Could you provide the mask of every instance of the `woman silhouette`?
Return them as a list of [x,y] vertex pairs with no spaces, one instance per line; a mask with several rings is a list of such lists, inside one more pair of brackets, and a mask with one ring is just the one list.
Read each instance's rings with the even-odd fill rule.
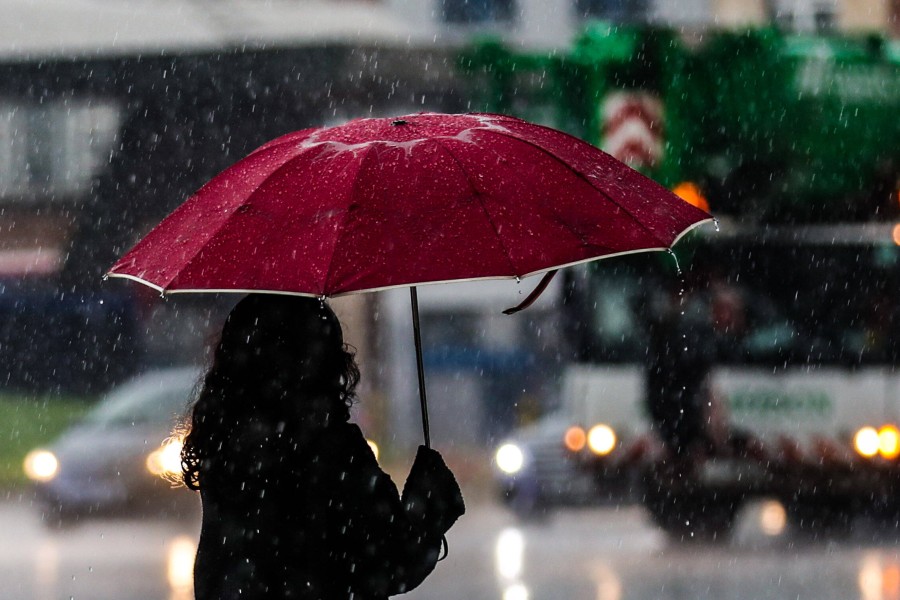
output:
[[210,368],[191,413],[191,425],[182,453],[184,483],[201,494],[203,516],[194,572],[195,592],[197,600],[312,599],[378,599],[413,589],[434,569],[445,532],[465,510],[456,480],[436,451],[420,447],[401,498],[394,483],[380,468],[359,428],[347,421],[359,374],[354,358],[344,345],[340,324],[328,305],[314,298],[251,294],[239,302],[227,318]]

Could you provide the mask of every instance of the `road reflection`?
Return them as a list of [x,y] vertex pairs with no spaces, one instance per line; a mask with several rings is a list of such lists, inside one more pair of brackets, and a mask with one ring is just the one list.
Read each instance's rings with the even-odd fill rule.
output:
[[34,568],[35,596],[36,600],[52,600],[55,596],[55,584],[59,576],[59,549],[57,544],[45,540],[37,546],[34,556]]
[[529,589],[519,580],[522,574],[525,549],[524,534],[517,528],[506,528],[497,536],[495,544],[495,563],[496,571],[502,590],[502,600],[529,600]]
[[[526,543],[526,533],[518,527],[507,527],[497,535],[494,545],[495,570],[501,593],[501,600],[530,600],[532,596],[531,590],[526,583],[528,575],[525,569]],[[591,600],[622,600],[623,594],[622,583],[614,568],[607,564],[589,563],[589,576],[596,592]]]
[[[636,506],[562,513],[540,522],[520,522],[499,507],[475,504],[449,536],[451,552],[424,584],[406,596],[409,600],[473,598],[479,600],[685,600],[813,598],[817,600],[900,600],[900,545],[897,530],[874,523],[842,539],[824,541],[792,536],[781,504],[762,502],[744,514],[734,540],[719,545],[669,543]],[[64,529],[41,523],[40,513],[25,504],[0,504],[0,531],[4,531],[0,552],[0,598],[19,600],[120,600],[126,590],[129,600],[193,600],[192,575],[199,524],[140,518],[89,520]]]
[[580,598],[592,600],[716,598],[809,598],[843,600],[900,600],[900,544],[874,527],[870,535],[864,528],[851,535],[816,540],[793,536],[785,507],[776,500],[758,501],[744,512],[736,538],[723,544],[674,543],[653,529],[639,511],[585,512],[559,515],[544,522],[507,525],[497,530],[492,542],[493,568],[499,600],[535,600],[553,597]]
[[622,600],[622,583],[615,570],[606,565],[596,565],[593,570],[591,578],[596,586],[596,600]]
[[196,551],[196,545],[192,538],[185,535],[174,538],[169,544],[167,550],[167,579],[170,589],[169,600],[193,600],[193,570]]
[[880,552],[871,551],[862,556],[859,565],[859,571],[858,582],[861,600],[900,600],[900,561],[895,557],[886,556]]

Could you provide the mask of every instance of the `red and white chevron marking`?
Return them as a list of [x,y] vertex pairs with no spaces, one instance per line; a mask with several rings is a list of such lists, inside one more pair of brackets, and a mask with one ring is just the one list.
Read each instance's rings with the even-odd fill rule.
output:
[[646,92],[626,91],[609,93],[601,105],[601,148],[619,160],[634,168],[651,168],[657,165],[663,156],[663,106],[659,98]]

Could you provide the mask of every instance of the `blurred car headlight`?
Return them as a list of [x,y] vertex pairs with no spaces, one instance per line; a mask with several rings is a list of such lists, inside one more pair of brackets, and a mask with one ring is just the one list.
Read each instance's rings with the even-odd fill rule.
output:
[[571,452],[580,452],[586,446],[587,437],[584,429],[578,426],[572,426],[564,433],[564,444]]
[[873,457],[878,454],[879,446],[879,438],[878,431],[872,427],[863,427],[857,431],[854,437],[854,447],[858,454],[865,457]]
[[521,449],[516,444],[508,443],[499,447],[495,455],[495,461],[498,468],[505,473],[512,475],[520,471],[524,464],[524,455]]
[[900,453],[900,432],[894,425],[885,425],[880,428],[878,432],[879,451],[882,456],[887,459],[892,459],[897,458]]
[[853,447],[858,454],[867,458],[872,458],[879,455],[883,458],[891,460],[900,456],[900,431],[896,426],[889,424],[877,428],[870,426],[866,426],[859,429],[853,437]]
[[46,482],[52,480],[57,474],[59,470],[59,463],[57,458],[52,452],[42,449],[35,449],[28,453],[24,460],[23,468],[27,477],[33,481],[42,482]]
[[601,423],[594,426],[589,430],[587,437],[587,445],[594,454],[601,455],[607,455],[615,448],[616,442],[616,436],[614,431],[610,426]]
[[377,461],[378,461],[380,452],[378,445],[372,440],[371,439],[367,439],[367,443],[370,448],[372,451],[376,460]]
[[146,468],[153,475],[168,479],[177,478],[182,471],[181,462],[181,453],[183,445],[183,438],[179,436],[174,436],[165,440],[160,447],[149,454],[146,459]]
[[777,536],[784,532],[787,526],[787,512],[783,504],[776,500],[768,500],[763,503],[759,515],[759,524],[764,534],[771,536]]

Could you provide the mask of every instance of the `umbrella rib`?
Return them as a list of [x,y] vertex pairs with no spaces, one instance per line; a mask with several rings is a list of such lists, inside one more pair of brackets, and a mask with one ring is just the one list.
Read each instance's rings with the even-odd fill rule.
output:
[[[639,219],[630,210],[614,199],[605,191],[595,185],[585,174],[578,170],[551,151],[537,143],[519,136],[511,134],[498,130],[488,130],[492,133],[506,137],[510,139],[524,143],[532,147],[549,156],[605,197],[610,202],[622,209],[640,227],[649,233],[653,238],[657,240],[666,247],[670,247],[670,244],[661,239],[657,233],[648,227]],[[580,143],[588,145],[595,152],[598,148],[574,137],[572,139]],[[556,131],[549,128],[545,128],[552,131]]]
[[[293,155],[288,158],[261,181],[257,185],[253,192],[248,195],[239,203],[234,206],[222,220],[216,228],[196,250],[190,257],[183,261],[181,266],[175,274],[162,288],[165,294],[168,290],[165,288],[181,275],[197,258],[207,247],[207,245],[229,225],[231,219],[243,206],[247,205],[257,192],[260,186],[287,167],[290,163],[299,157],[299,155]],[[261,150],[266,151],[268,149],[257,149],[257,152]]]
[[228,225],[231,218],[240,208],[244,203],[234,206],[222,220],[219,224],[194,251],[191,255],[182,261],[181,265],[167,281],[160,286],[161,293],[165,294],[169,292],[168,287],[174,281],[180,277],[183,273],[197,258],[207,247],[210,241],[216,237]]
[[475,186],[473,181],[468,172],[461,162],[450,149],[446,147],[438,137],[432,139],[458,166],[464,175],[466,180],[478,201],[501,246],[504,250],[512,272],[516,272],[516,267],[513,263],[511,256],[510,250],[504,242],[499,230],[492,218],[483,200],[483,196]]
[[332,276],[334,264],[334,258],[340,245],[339,243],[345,232],[345,226],[350,217],[350,208],[353,204],[360,179],[359,175],[371,153],[375,149],[375,145],[369,145],[364,151],[363,156],[358,162],[358,167],[352,181],[351,190],[348,203],[335,239],[331,255],[328,262],[328,268],[323,283],[322,289],[324,294],[326,290],[330,289],[329,284]]

